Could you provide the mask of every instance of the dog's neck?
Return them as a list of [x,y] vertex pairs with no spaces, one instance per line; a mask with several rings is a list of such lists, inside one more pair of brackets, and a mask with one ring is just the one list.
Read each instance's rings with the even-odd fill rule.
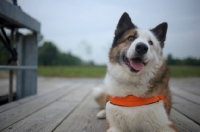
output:
[[141,97],[144,97],[146,94],[150,86],[149,82],[152,77],[153,79],[154,75],[150,72],[143,74],[136,75],[134,76],[129,73],[127,73],[126,69],[118,65],[112,66],[114,65],[108,64],[108,71],[107,73],[104,82],[105,80],[106,90],[107,94],[111,95],[116,96],[124,97],[128,95],[133,95]]
[[[140,97],[149,97],[157,95],[160,91],[160,85],[156,85],[159,83],[163,83],[163,81],[157,81],[158,80],[162,79],[163,73],[165,76],[165,72],[164,74],[166,68],[165,63],[161,63],[164,65],[161,65],[159,64],[160,67],[155,68],[151,69],[148,67],[139,73],[137,73],[134,75],[127,73],[126,69],[121,66],[117,65],[113,65],[109,63],[108,64],[108,70],[104,81],[105,81],[106,90],[107,94],[111,95],[116,96],[124,97],[130,95],[134,95]],[[156,88],[151,88],[154,87]]]
[[110,95],[116,96],[123,97],[130,95],[133,95],[143,97],[148,90],[149,84],[140,84],[132,82],[126,82],[126,83],[121,80],[120,81],[115,78],[113,78],[108,72],[105,79],[105,83],[106,89],[105,89],[107,94]]

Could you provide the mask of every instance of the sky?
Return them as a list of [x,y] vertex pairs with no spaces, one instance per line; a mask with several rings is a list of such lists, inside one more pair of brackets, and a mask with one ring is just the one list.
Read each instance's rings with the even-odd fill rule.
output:
[[70,52],[75,55],[86,61],[92,60],[97,64],[106,64],[108,60],[108,53],[113,40],[115,28],[122,14],[126,12],[131,16],[132,21],[138,28],[145,29],[151,29],[163,22],[167,22],[168,26],[167,37],[163,51],[165,58],[168,54],[172,54],[175,57],[180,59],[188,57],[188,56],[200,59],[200,0],[128,0],[98,0],[100,1],[92,0],[22,0],[18,0],[18,4],[21,6],[22,10],[41,23],[41,34],[44,36],[43,41],[52,41],[58,48],[61,52]]

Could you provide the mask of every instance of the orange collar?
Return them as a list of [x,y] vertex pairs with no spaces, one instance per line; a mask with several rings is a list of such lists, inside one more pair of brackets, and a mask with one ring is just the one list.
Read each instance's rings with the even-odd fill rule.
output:
[[110,96],[110,102],[115,105],[124,106],[130,107],[131,106],[138,106],[145,105],[157,102],[160,100],[162,100],[165,104],[166,108],[168,108],[168,103],[164,96],[161,94],[159,94],[159,95],[147,98],[144,98],[131,95],[124,97],[114,97]]

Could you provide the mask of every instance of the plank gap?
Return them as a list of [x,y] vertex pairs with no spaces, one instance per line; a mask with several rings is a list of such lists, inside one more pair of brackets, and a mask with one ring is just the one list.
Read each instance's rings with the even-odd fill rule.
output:
[[199,125],[200,127],[200,123],[199,123],[191,118],[186,114],[185,114],[179,110],[173,107],[174,111],[175,110],[186,117],[187,118],[193,122]]
[[195,102],[185,97],[175,93],[172,91],[173,96],[176,96],[183,99],[188,101],[197,105],[200,105],[200,102]]
[[[80,108],[80,105],[85,101],[80,101],[70,113],[64,118],[63,119],[52,131],[53,132],[67,119],[79,106]],[[82,100],[85,100],[88,96],[89,94],[90,96],[91,92],[90,90],[89,93],[86,94]],[[78,102],[78,101],[77,100],[77,102]]]

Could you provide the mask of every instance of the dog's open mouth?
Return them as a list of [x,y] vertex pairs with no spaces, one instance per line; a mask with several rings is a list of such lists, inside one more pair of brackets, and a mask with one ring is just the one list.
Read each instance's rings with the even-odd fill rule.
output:
[[124,54],[123,59],[124,63],[129,67],[131,71],[136,72],[137,72],[141,71],[146,64],[147,63],[144,63],[142,58],[140,57],[136,57],[132,59],[128,59]]

